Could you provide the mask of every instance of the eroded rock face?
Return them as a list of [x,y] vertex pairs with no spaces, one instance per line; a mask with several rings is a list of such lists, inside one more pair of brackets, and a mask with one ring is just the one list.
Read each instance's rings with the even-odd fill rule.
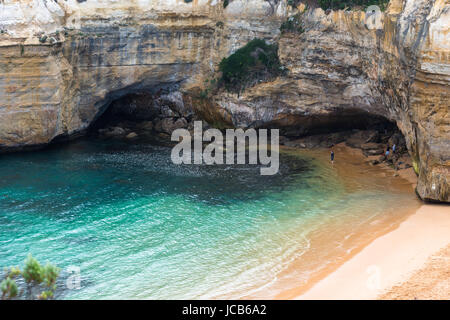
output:
[[[206,79],[213,77],[220,60],[255,37],[278,43],[280,59],[286,68],[286,75],[248,89],[240,95],[220,92],[208,102],[184,95],[183,102],[189,102],[203,118],[218,127],[279,127],[292,135],[304,135],[322,129],[349,127],[362,121],[366,115],[379,115],[395,121],[404,134],[419,177],[418,192],[423,199],[449,201],[450,169],[450,117],[449,113],[450,49],[449,33],[450,7],[447,0],[392,0],[389,9],[377,23],[378,30],[370,30],[365,26],[366,14],[360,11],[326,13],[320,9],[310,8],[302,14],[305,32],[301,34],[279,34],[279,26],[293,10],[285,1],[233,0],[225,10],[220,0],[193,0],[190,4],[180,0],[98,1],[4,0],[0,2],[0,149],[46,144],[58,137],[83,133],[112,101],[130,93],[171,88],[175,92],[191,92],[194,87],[204,88]],[[176,106],[182,108],[181,96],[166,97]]]
[[363,122],[366,114],[379,115],[396,122],[406,138],[415,169],[419,176],[417,192],[424,199],[449,202],[450,190],[450,78],[449,49],[450,5],[444,1],[392,1],[375,30],[370,30],[365,26],[366,14],[360,11],[337,11],[327,14],[321,9],[309,10],[303,13],[305,33],[287,33],[278,38],[280,60],[288,70],[287,75],[272,82],[262,83],[247,90],[239,96],[223,92],[215,97],[211,107],[223,109],[220,114],[226,114],[235,126],[269,126],[288,130],[284,134],[301,135],[314,133],[317,129],[338,127],[345,128],[350,122]]
[[205,78],[212,74],[219,60],[255,37],[270,38],[276,34],[282,15],[273,14],[267,18],[269,4],[262,0],[236,0],[226,12],[221,1],[195,0],[189,3],[179,0],[142,0],[138,1],[92,0],[82,1],[26,0],[1,0],[0,8],[0,148],[22,147],[45,144],[60,136],[70,136],[82,132],[101,114],[111,101],[133,92],[148,91],[155,92],[162,88],[185,89],[203,85]]

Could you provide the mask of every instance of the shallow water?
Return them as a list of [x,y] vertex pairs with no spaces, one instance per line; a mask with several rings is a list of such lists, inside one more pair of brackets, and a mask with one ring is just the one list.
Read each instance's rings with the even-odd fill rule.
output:
[[390,185],[390,179],[363,171],[343,177],[342,168],[329,165],[320,153],[282,152],[280,174],[271,177],[260,176],[258,166],[176,166],[170,162],[170,149],[141,143],[131,144],[102,141],[77,141],[67,145],[36,152],[5,155],[0,155],[0,267],[22,265],[29,251],[43,263],[48,260],[63,268],[63,275],[69,266],[80,267],[82,280],[80,290],[63,290],[59,297],[67,299],[143,298],[148,299],[275,297],[283,291],[303,284],[317,271],[345,258],[360,243],[369,241],[385,228],[391,227],[406,217],[406,213],[397,209],[417,205],[409,188]]

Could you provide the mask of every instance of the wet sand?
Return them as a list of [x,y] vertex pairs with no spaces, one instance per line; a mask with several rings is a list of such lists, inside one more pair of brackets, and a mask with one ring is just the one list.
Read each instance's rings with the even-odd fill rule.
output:
[[[449,283],[449,277],[450,263],[449,259],[450,235],[450,205],[422,205],[416,212],[411,215],[396,228],[379,237],[369,244],[360,248],[359,252],[334,269],[328,268],[328,274],[322,273],[311,280],[309,286],[296,290],[298,294],[292,298],[292,291],[282,295],[278,298],[311,299],[440,299],[448,299],[450,290]],[[411,189],[415,188],[416,177],[412,169],[396,171],[385,165],[375,166],[385,177],[394,176],[402,180],[407,180]],[[360,150],[350,148],[340,145],[335,148],[338,154],[350,153],[357,161],[362,160],[362,154]]]
[[[417,210],[422,204],[414,194],[412,182],[388,167],[370,165],[367,158],[363,156],[361,151],[341,145],[335,146],[336,160],[334,164],[329,163],[329,150],[325,149],[304,150],[306,149],[285,148],[288,152],[308,154],[332,171],[336,171],[349,193],[359,190],[368,184],[387,192],[400,192],[410,195],[410,201],[405,204],[403,197],[402,205],[388,209],[381,215],[376,215],[363,222],[355,229],[344,227],[351,221],[333,221],[329,226],[336,226],[327,234],[321,233],[317,235],[313,234],[309,235],[311,246],[316,249],[304,253],[279,274],[274,284],[257,294],[242,295],[244,299],[293,299],[303,294],[355,256],[376,239],[394,230]],[[361,215],[370,216],[372,208],[369,204],[368,208],[356,207],[350,215]],[[369,215],[360,211],[363,210],[368,210]],[[305,278],[305,269],[309,275]],[[414,179],[416,174],[412,173]]]

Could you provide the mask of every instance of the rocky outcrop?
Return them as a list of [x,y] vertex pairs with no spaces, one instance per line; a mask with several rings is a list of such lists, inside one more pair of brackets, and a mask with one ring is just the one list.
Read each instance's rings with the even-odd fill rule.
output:
[[214,97],[212,108],[221,108],[235,126],[267,126],[285,129],[285,134],[297,135],[314,134],[319,130],[336,128],[345,129],[362,123],[371,115],[378,115],[396,122],[405,136],[415,169],[419,176],[417,192],[424,199],[449,202],[450,190],[450,91],[449,36],[450,5],[444,1],[400,1],[391,1],[388,11],[382,14],[374,29],[367,28],[365,11],[333,11],[327,13],[320,9],[311,9],[302,13],[304,33],[285,33],[278,39],[280,60],[289,72],[272,82],[261,83],[238,95],[223,92]]
[[[198,114],[212,125],[220,127],[281,127],[287,135],[299,136],[326,130],[355,127],[370,116],[379,116],[395,121],[405,136],[415,169],[419,175],[418,194],[424,199],[449,201],[450,187],[450,122],[449,109],[450,53],[449,32],[450,6],[446,0],[392,0],[388,9],[375,24],[376,29],[368,29],[365,11],[325,11],[311,7],[305,11],[303,4],[296,10],[287,5],[287,1],[233,0],[224,10],[222,0],[194,0],[188,3],[182,0],[99,1],[1,0],[0,7],[0,148],[5,149],[46,144],[58,138],[82,134],[105,110],[111,102],[127,94],[145,91],[153,93],[162,90],[185,93],[183,103],[192,104]],[[255,37],[278,43],[280,59],[286,69],[285,75],[270,82],[260,83],[238,95],[221,91],[207,101],[189,93],[204,89],[206,80],[214,77],[219,61]],[[301,16],[304,33],[279,33],[279,27],[288,16],[299,12]],[[167,123],[167,128],[176,123]]]

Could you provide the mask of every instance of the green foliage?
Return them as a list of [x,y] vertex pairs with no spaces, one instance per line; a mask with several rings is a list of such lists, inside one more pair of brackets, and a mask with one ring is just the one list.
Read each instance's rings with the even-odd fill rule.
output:
[[45,300],[52,298],[53,298],[54,294],[53,291],[49,290],[45,291],[43,291],[38,297],[38,299]]
[[281,24],[280,29],[281,33],[292,32],[303,33],[304,31],[303,26],[302,28],[301,14],[296,14],[296,15],[289,17],[286,21]]
[[358,6],[366,8],[371,5],[378,5],[382,11],[383,10],[384,10],[389,2],[389,0],[318,0],[318,3],[320,7],[324,10],[331,9],[339,9],[352,8],[356,6]]
[[41,288],[43,287],[39,284],[45,283],[43,284],[48,288],[36,297],[40,299],[48,299],[54,296],[54,291],[56,288],[56,282],[60,272],[60,268],[48,263],[43,267],[30,253],[27,257],[23,271],[21,271],[19,267],[13,267],[9,270],[5,268],[6,278],[1,282],[0,287],[2,291],[2,298],[11,298],[17,296],[19,291],[18,291],[16,283],[13,279],[22,275],[23,280],[27,283],[28,293],[30,293],[31,288],[35,286]]
[[9,277],[5,278],[0,284],[0,289],[2,292],[2,299],[5,298],[9,298],[9,299],[17,296],[18,294],[18,289],[17,285],[15,281]]
[[49,263],[48,262],[42,270],[41,274],[47,287],[54,287],[55,285],[60,272],[60,269],[53,265]]
[[223,8],[226,8],[229,4],[229,0],[224,0],[223,4]]
[[278,49],[277,45],[267,44],[264,40],[258,39],[254,39],[231,55],[227,58],[224,58],[219,65],[219,69],[222,73],[221,84],[223,84],[227,90],[239,93],[244,89],[255,84],[257,80],[264,81],[277,76],[281,73],[282,69],[278,56]]
[[34,282],[38,284],[42,283],[43,279],[43,269],[39,262],[29,254],[26,260],[25,261],[25,265],[24,270],[22,274],[24,278],[27,283]]
[[19,277],[17,276],[21,275],[21,272],[19,267],[11,267],[11,271],[10,269],[9,274],[8,276],[12,278]]
[[184,0],[185,3],[190,3],[194,0]]

